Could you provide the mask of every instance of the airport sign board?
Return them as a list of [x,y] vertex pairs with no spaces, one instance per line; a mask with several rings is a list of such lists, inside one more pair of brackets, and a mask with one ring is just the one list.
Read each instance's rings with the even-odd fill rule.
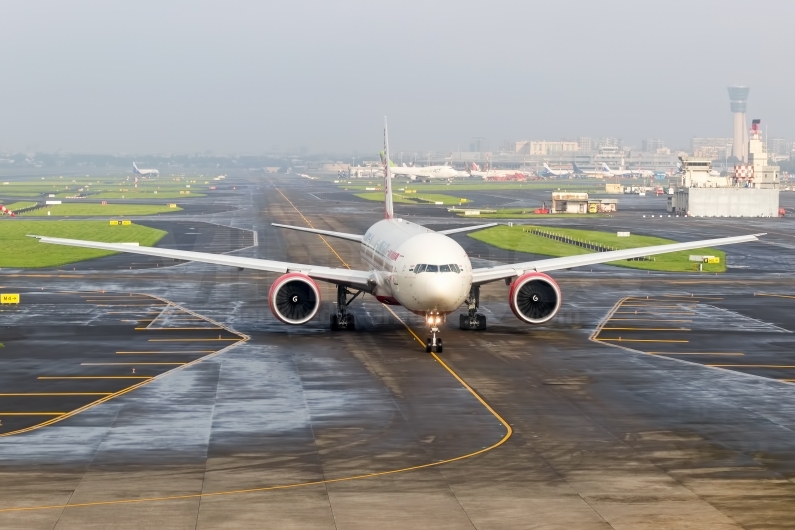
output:
[[0,296],[0,303],[5,304],[19,304],[20,300],[20,294],[1,293]]

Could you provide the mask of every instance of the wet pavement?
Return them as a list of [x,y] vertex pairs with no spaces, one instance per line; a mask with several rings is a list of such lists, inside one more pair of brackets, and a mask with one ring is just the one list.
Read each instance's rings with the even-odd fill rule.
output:
[[[321,314],[304,327],[281,325],[268,310],[267,293],[275,275],[196,264],[126,270],[87,267],[73,271],[1,271],[0,286],[22,293],[22,304],[0,312],[0,383],[3,393],[98,391],[113,398],[27,432],[10,433],[45,422],[4,416],[0,440],[0,528],[407,528],[786,528],[795,516],[794,452],[795,400],[793,343],[792,224],[791,220],[645,219],[632,213],[593,221],[601,230],[623,229],[681,240],[769,231],[763,242],[727,247],[728,273],[721,275],[647,273],[605,266],[555,273],[564,294],[563,310],[551,324],[533,328],[520,323],[506,306],[507,289],[501,282],[484,287],[482,301],[490,328],[483,332],[459,331],[452,320],[444,324],[445,351],[430,357],[405,326],[424,339],[422,322],[399,307],[393,313],[368,295],[351,306],[358,323],[356,332],[331,333],[326,325],[334,290],[324,287]],[[236,209],[202,217],[207,223],[256,232],[256,244],[235,252],[239,255],[341,266],[338,259],[317,236],[273,229],[270,222],[301,225],[303,214],[317,228],[361,233],[381,215],[378,203],[320,201],[316,197],[335,188],[322,182],[280,176],[245,180]],[[91,396],[2,396],[0,411],[67,412],[93,402]],[[455,237],[484,263],[523,259],[522,255],[494,249],[462,235]],[[459,223],[438,208],[397,206],[400,215],[432,225]],[[40,377],[133,375],[154,377],[138,387],[116,380],[46,379]],[[358,248],[351,242],[329,240],[343,261],[358,266]],[[550,219],[548,224],[583,226],[583,220]],[[189,362],[185,365],[153,365],[149,362]]]

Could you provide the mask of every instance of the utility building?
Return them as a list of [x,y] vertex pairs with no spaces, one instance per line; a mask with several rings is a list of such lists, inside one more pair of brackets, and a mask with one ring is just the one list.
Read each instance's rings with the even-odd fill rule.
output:
[[675,190],[673,195],[669,196],[668,211],[679,215],[715,217],[777,217],[779,213],[779,166],[769,166],[766,145],[762,142],[759,128],[760,120],[754,120],[745,152],[749,163],[737,164],[734,174],[721,174],[711,168],[710,158],[680,157],[681,169],[679,186]]

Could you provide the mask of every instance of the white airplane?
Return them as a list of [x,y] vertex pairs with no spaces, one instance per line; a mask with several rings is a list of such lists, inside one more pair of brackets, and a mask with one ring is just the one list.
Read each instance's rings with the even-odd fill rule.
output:
[[609,177],[651,177],[654,175],[654,171],[641,169],[633,170],[623,169],[615,170],[611,170],[606,163],[602,163],[603,175]]
[[[562,301],[560,287],[546,272],[664,253],[754,241],[762,234],[746,235],[555,258],[477,268],[473,267],[466,251],[449,235],[493,226],[497,223],[444,230],[438,232],[395,216],[393,212],[391,166],[384,164],[385,218],[375,223],[363,235],[276,224],[272,226],[343,239],[359,243],[362,260],[367,266],[367,270],[337,268],[218,254],[59,238],[32,235],[43,243],[55,244],[147,255],[279,273],[268,294],[269,305],[273,315],[285,324],[296,325],[305,324],[317,315],[321,305],[321,295],[317,281],[327,282],[337,286],[336,309],[330,317],[331,330],[355,329],[355,320],[348,310],[349,305],[360,293],[370,293],[382,303],[402,306],[425,319],[433,336],[426,341],[426,351],[443,352],[443,343],[438,330],[448,315],[465,305],[468,312],[458,315],[461,329],[486,329],[486,317],[478,312],[481,285],[502,280],[509,284],[508,303],[516,317],[525,323],[537,325],[550,321],[559,311]],[[385,122],[384,134],[385,152],[388,161],[388,136]]]
[[470,177],[469,173],[457,170],[451,166],[444,165],[442,166],[410,167],[402,166],[395,166],[390,168],[393,175],[398,176],[408,177],[412,180],[427,178],[428,179],[441,179],[466,178]]
[[[466,178],[470,177],[469,173],[465,171],[458,171],[450,165],[441,165],[427,166],[423,167],[419,166],[410,167],[405,165],[398,166],[390,160],[391,173],[395,176],[409,177],[412,181],[418,178],[435,179],[443,179]],[[383,151],[381,154],[382,164],[387,157]]]
[[551,175],[560,177],[563,176],[567,176],[571,174],[571,171],[562,169],[558,170],[553,170],[549,167],[547,163],[544,163],[543,166],[546,171]]
[[611,176],[605,173],[604,169],[600,170],[597,169],[593,170],[585,170],[578,167],[576,163],[573,163],[574,175],[583,175],[591,177],[598,177]]
[[482,178],[483,180],[500,179],[506,179],[513,178],[515,179],[522,178],[526,179],[530,175],[527,171],[515,170],[491,169],[482,170],[475,162],[472,162],[468,171],[469,176]]
[[137,166],[134,161],[133,166],[133,173],[143,176],[155,176],[155,177],[159,176],[159,170],[155,169],[141,169],[137,168]]

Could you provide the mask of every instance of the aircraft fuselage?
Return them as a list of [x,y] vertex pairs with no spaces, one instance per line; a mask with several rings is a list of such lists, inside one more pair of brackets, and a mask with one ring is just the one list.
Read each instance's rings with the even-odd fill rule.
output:
[[375,297],[385,303],[401,305],[413,312],[424,315],[428,313],[448,314],[459,308],[469,293],[472,281],[472,266],[466,253],[460,245],[448,236],[431,231],[425,227],[400,219],[385,219],[371,226],[363,238],[361,249],[361,257],[376,274],[377,285],[374,292]]

